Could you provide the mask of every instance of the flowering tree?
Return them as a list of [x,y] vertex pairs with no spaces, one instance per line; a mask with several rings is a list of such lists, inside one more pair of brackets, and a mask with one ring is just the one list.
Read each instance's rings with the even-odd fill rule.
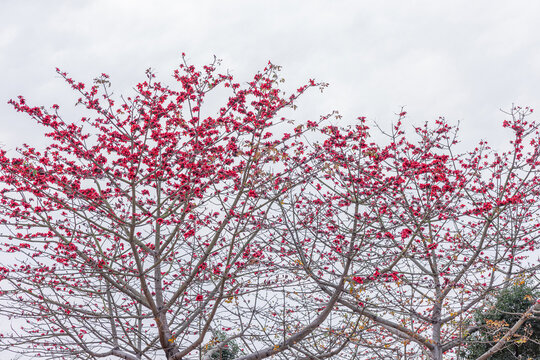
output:
[[[65,72],[56,70],[80,96],[78,104],[93,115],[67,122],[54,104],[52,110],[28,105],[23,96],[10,102],[16,110],[27,114],[46,129],[51,144],[41,151],[25,144],[13,158],[0,151],[0,220],[3,251],[10,257],[0,269],[0,315],[25,321],[26,325],[13,324],[12,331],[3,333],[0,340],[5,349],[40,358],[90,358],[153,359],[161,355],[168,359],[214,359],[227,352],[228,344],[239,344],[239,359],[261,359],[288,351],[305,341],[313,341],[312,333],[329,315],[340,291],[321,296],[323,311],[307,315],[289,310],[282,295],[284,269],[278,269],[265,249],[265,238],[271,234],[272,203],[303,182],[299,169],[310,159],[301,156],[304,147],[289,134],[273,135],[272,130],[286,120],[275,117],[281,109],[292,107],[300,94],[317,83],[311,81],[288,97],[278,87],[277,67],[271,64],[244,86],[234,82],[231,75],[216,74],[216,61],[200,71],[184,62],[174,74],[178,86],[163,86],[149,69],[146,81],[137,84],[135,96],[114,98],[107,75],[101,75],[90,88],[69,78]],[[217,88],[231,91],[215,116],[210,116],[203,101]],[[317,124],[310,122],[293,130],[297,137]]]
[[441,118],[433,124],[415,128],[416,138],[406,134],[402,123],[406,114],[402,112],[390,132],[382,132],[391,141],[385,146],[369,142],[370,131],[361,117],[357,126],[346,128],[331,126],[320,128],[325,140],[314,149],[315,169],[312,177],[282,205],[283,231],[290,240],[291,251],[298,264],[295,272],[305,274],[311,285],[330,295],[342,286],[339,280],[345,276],[347,283],[338,301],[337,313],[342,313],[343,327],[333,328],[334,336],[350,343],[340,358],[357,358],[361,347],[364,358],[420,358],[439,359],[456,357],[467,338],[477,330],[471,317],[489,295],[519,278],[523,279],[534,274],[536,268],[525,261],[527,254],[539,248],[538,198],[540,194],[540,138],[538,125],[525,120],[533,109],[515,107],[508,114],[511,118],[502,125],[514,133],[510,151],[501,154],[492,151],[484,141],[470,152],[456,153],[457,129],[450,126]]
[[[322,121],[291,125],[277,113],[286,108],[294,108],[297,98],[310,87],[325,85],[311,81],[289,96],[279,89],[278,67],[271,64],[244,86],[234,82],[231,75],[216,73],[217,61],[199,71],[185,62],[173,74],[179,85],[170,88],[156,81],[150,69],[133,97],[114,98],[107,75],[101,75],[90,88],[57,71],[80,96],[78,102],[90,115],[72,123],[63,119],[56,104],[50,109],[29,106],[23,97],[10,103],[46,128],[51,144],[41,151],[25,144],[14,157],[0,150],[0,249],[8,255],[0,269],[0,315],[14,319],[11,330],[0,335],[2,348],[39,358],[100,358],[185,360],[231,358],[246,360],[273,357],[284,359],[428,358],[437,360],[458,355],[478,328],[471,317],[498,290],[533,275],[538,267],[526,262],[526,253],[539,249],[538,197],[540,193],[540,135],[537,123],[526,121],[531,109],[513,108],[503,125],[515,134],[509,151],[499,155],[482,142],[472,152],[456,153],[457,131],[442,119],[415,129],[416,135],[406,135],[403,124],[405,111],[387,134],[388,145],[369,143],[370,131],[363,117],[353,127],[323,126]],[[212,117],[210,92],[230,91]],[[311,130],[322,142],[312,142]]]

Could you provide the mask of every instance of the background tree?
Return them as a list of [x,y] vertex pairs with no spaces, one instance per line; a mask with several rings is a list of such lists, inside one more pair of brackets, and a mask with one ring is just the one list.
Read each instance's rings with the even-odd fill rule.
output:
[[235,359],[238,355],[240,348],[234,340],[226,342],[227,338],[226,334],[218,330],[212,340],[208,342],[205,346],[208,350],[205,354],[204,359],[221,360],[231,360]]
[[[56,70],[74,90],[80,93],[79,103],[89,115],[73,122],[63,119],[56,104],[49,110],[28,105],[23,97],[10,101],[16,110],[25,113],[46,128],[50,144],[42,151],[25,144],[13,158],[0,151],[0,216],[2,248],[9,258],[1,268],[0,315],[27,323],[1,335],[3,348],[34,358],[93,358],[152,359],[163,356],[174,360],[200,358],[214,349],[206,343],[213,341],[220,353],[237,354],[222,347],[238,338],[242,359],[262,359],[282,352],[303,341],[329,314],[338,296],[327,296],[322,305],[327,309],[314,315],[289,312],[278,284],[285,284],[264,249],[272,203],[303,180],[293,177],[303,160],[294,154],[303,150],[289,134],[273,135],[272,130],[286,121],[275,117],[281,109],[293,106],[298,96],[316,83],[312,81],[287,97],[278,87],[278,67],[271,64],[244,86],[234,82],[231,75],[216,73],[217,61],[199,71],[185,62],[173,73],[178,85],[171,87],[163,86],[149,69],[146,80],[137,85],[135,96],[116,98],[110,91],[109,77],[104,74],[89,88]],[[218,87],[231,92],[213,117],[204,99]],[[299,135],[315,125],[311,123],[295,131]],[[291,166],[286,160],[297,157]]]
[[[464,353],[464,359],[477,359],[489,351],[520,321],[530,308],[536,305],[540,296],[537,290],[524,283],[519,283],[501,291],[491,303],[487,303],[485,310],[479,309],[474,317],[474,323],[480,329],[467,339],[467,347]],[[536,359],[540,353],[540,319],[538,309],[536,314],[532,311],[512,334],[508,335],[508,340],[501,344],[501,348],[486,355],[485,358],[496,360],[501,359]]]
[[[438,359],[456,357],[456,351],[477,328],[471,324],[471,317],[489,295],[510,283],[518,276],[530,276],[535,270],[523,261],[530,252],[538,248],[538,199],[540,187],[538,167],[540,154],[538,125],[525,120],[532,110],[515,107],[508,114],[511,118],[503,124],[514,133],[510,150],[502,154],[492,151],[484,141],[469,152],[457,153],[457,129],[448,125],[444,118],[414,129],[416,134],[406,135],[403,124],[404,111],[390,132],[382,132],[389,140],[387,145],[369,142],[370,131],[362,117],[358,125],[346,128],[335,126],[322,127],[321,133],[326,139],[315,148],[316,170],[309,182],[290,196],[281,209],[285,219],[283,229],[290,241],[292,255],[300,265],[296,271],[304,273],[314,287],[331,295],[338,287],[338,280],[345,275],[348,282],[338,302],[344,320],[350,323],[337,336],[364,349],[362,357],[403,359],[412,357]],[[348,347],[350,358],[356,358],[359,353],[356,347]]]

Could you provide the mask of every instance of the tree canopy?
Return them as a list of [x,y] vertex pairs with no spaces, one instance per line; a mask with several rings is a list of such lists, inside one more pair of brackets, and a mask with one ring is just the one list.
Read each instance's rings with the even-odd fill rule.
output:
[[[499,153],[482,141],[469,152],[457,152],[458,130],[442,117],[418,127],[406,125],[406,112],[401,110],[390,129],[378,129],[387,142],[370,140],[373,131],[363,117],[346,127],[336,111],[315,121],[288,120],[282,112],[296,108],[298,98],[310,88],[327,86],[312,79],[288,95],[281,87],[280,68],[270,63],[245,85],[218,71],[219,60],[199,69],[183,60],[171,86],[160,83],[150,69],[132,96],[114,96],[108,74],[101,74],[90,88],[57,68],[57,72],[77,94],[86,115],[76,120],[65,120],[57,104],[48,108],[30,105],[23,96],[9,102],[43,127],[50,144],[43,149],[24,144],[14,156],[0,149],[0,248],[7,260],[0,268],[0,315],[14,320],[14,326],[0,337],[3,348],[27,356],[48,359],[243,359],[452,359],[465,348],[475,351],[470,339],[487,336],[478,311],[497,292],[520,278],[535,282],[536,270],[526,258],[539,247],[540,135],[537,122],[527,120],[533,109],[513,107],[502,124],[512,136],[509,151]],[[207,98],[218,89],[224,96],[218,106]],[[530,293],[527,301],[537,301],[537,293]],[[504,318],[510,327],[514,318]]]

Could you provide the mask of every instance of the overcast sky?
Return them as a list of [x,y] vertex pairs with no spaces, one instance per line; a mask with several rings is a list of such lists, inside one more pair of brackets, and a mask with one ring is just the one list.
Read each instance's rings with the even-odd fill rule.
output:
[[4,70],[0,90],[0,142],[10,150],[23,142],[40,143],[42,130],[6,104],[7,100],[23,94],[33,105],[51,105],[56,102],[71,108],[77,98],[56,75],[54,70],[57,66],[68,72],[78,81],[88,82],[103,72],[110,74],[117,94],[129,92],[133,85],[144,79],[144,69],[154,67],[161,81],[173,83],[170,74],[179,63],[183,51],[196,66],[209,62],[214,54],[223,60],[223,69],[231,71],[239,81],[246,81],[269,60],[282,66],[287,85],[296,86],[311,78],[331,83],[324,95],[314,91],[304,97],[295,116],[302,121],[337,109],[344,115],[343,122],[351,123],[358,115],[388,126],[403,105],[410,115],[409,122],[418,123],[444,116],[452,123],[461,122],[464,142],[472,144],[483,137],[496,143],[502,139],[499,125],[505,117],[498,109],[508,109],[512,103],[540,108],[540,1],[337,1],[254,1],[135,1],[18,1],[0,0],[0,67]]

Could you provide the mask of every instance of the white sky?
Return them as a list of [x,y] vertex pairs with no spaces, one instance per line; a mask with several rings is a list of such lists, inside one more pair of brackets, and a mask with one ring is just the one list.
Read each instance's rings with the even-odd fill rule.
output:
[[305,96],[294,116],[301,120],[316,118],[335,109],[342,113],[344,122],[352,123],[357,116],[365,116],[387,127],[401,107],[405,105],[411,122],[418,123],[444,116],[452,123],[461,121],[463,141],[471,145],[481,138],[492,140],[495,146],[502,139],[499,125],[505,117],[498,109],[508,109],[512,103],[539,108],[540,102],[540,1],[523,1],[313,1],[233,1],[137,1],[20,1],[0,0],[0,67],[4,72],[0,88],[0,142],[9,150],[24,142],[40,143],[43,131],[24,115],[15,113],[5,102],[22,94],[34,105],[64,104],[64,113],[68,113],[77,98],[56,75],[53,69],[57,66],[70,73],[76,80],[88,83],[102,72],[110,73],[116,94],[124,93],[144,78],[144,70],[149,67],[156,69],[161,81],[172,83],[171,72],[178,64],[183,51],[195,65],[207,64],[214,54],[223,60],[223,70],[229,69],[240,81],[246,81],[269,60],[282,66],[287,85],[295,87],[310,78],[331,83],[323,95],[314,90]]

